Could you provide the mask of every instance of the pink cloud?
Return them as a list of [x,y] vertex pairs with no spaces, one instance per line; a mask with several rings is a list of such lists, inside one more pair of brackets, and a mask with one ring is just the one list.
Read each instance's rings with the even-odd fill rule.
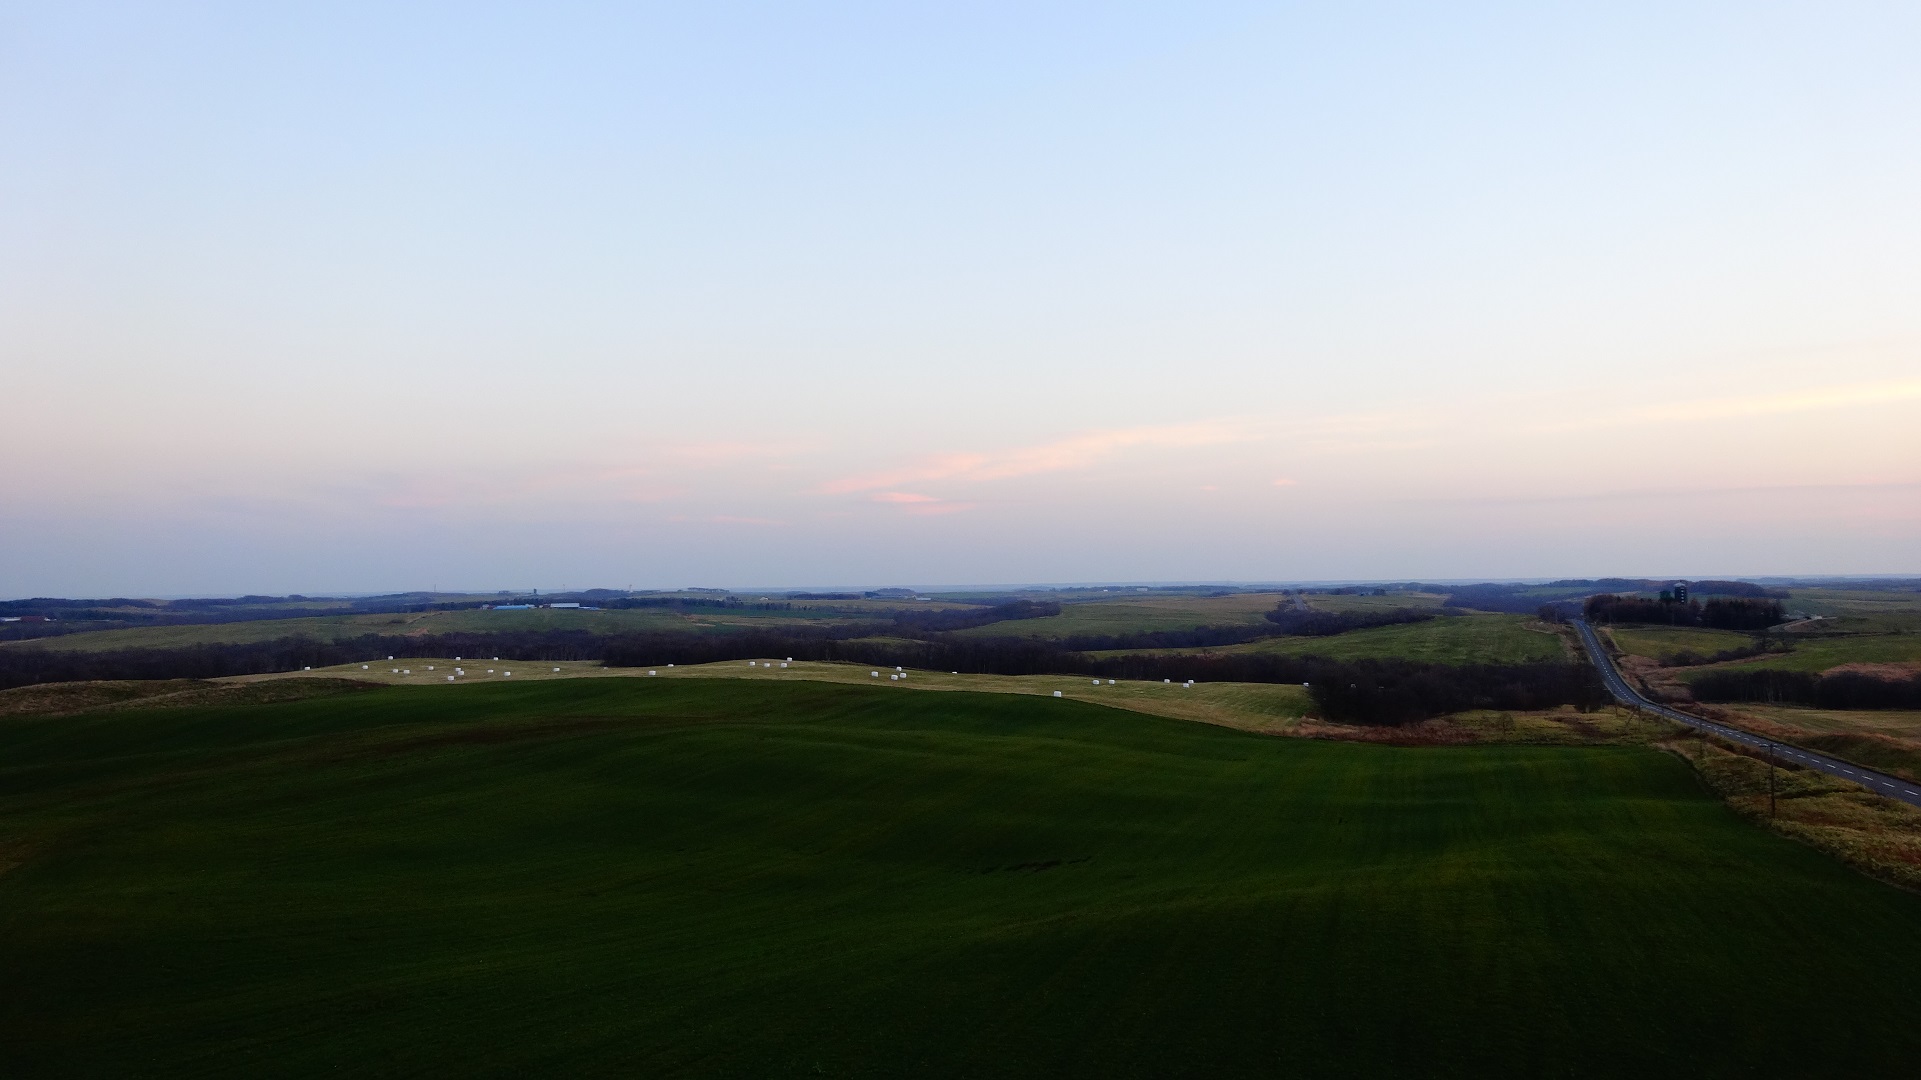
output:
[[952,502],[922,493],[891,491],[870,496],[871,501],[898,506],[906,513],[921,515],[937,515],[960,512],[973,509],[978,504]]
[[1054,441],[992,453],[956,453],[925,458],[916,464],[829,480],[815,490],[821,494],[846,494],[898,487],[903,484],[945,480],[978,483],[1088,467],[1128,449],[1147,447],[1172,449],[1250,441],[1258,437],[1241,423],[1204,422],[1195,424],[1093,431]]
[[1298,481],[1292,478],[1286,477],[1280,477],[1272,480],[1273,486],[1280,487],[1289,487],[1298,485]]
[[826,482],[816,490],[823,494],[845,494],[897,486],[906,483],[945,479],[962,475],[985,464],[988,460],[985,455],[975,454],[939,455],[926,459],[919,465],[856,475]]

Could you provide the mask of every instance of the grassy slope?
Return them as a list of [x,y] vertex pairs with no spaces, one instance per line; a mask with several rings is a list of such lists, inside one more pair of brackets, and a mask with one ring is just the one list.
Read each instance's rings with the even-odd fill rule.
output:
[[1842,757],[1910,779],[1921,779],[1921,710],[1828,710],[1803,707],[1741,703],[1716,707],[1739,718],[1744,725],[1766,734]]
[[1891,590],[1796,589],[1790,591],[1790,599],[1784,603],[1792,611],[1828,616],[1842,629],[1883,632],[1897,630],[1921,633],[1921,594]]
[[1277,594],[1254,593],[1215,597],[1149,598],[1067,604],[1059,615],[998,623],[959,632],[968,636],[1016,636],[1056,639],[1079,635],[1104,635],[1167,630],[1185,630],[1203,626],[1260,625],[1266,612],[1273,610],[1280,598]]
[[1532,619],[1522,615],[1483,615],[1440,617],[1424,622],[1373,628],[1322,638],[1291,637],[1261,641],[1242,647],[1245,651],[1324,656],[1340,659],[1395,658],[1442,663],[1504,663],[1567,658],[1557,635],[1527,628]]
[[1921,741],[1921,710],[1829,710],[1792,706],[1743,703],[1736,707],[1728,707],[1745,715],[1754,716],[1783,727],[1818,734],[1874,734]]
[[1921,902],[1745,824],[1701,792],[1681,761],[1637,750],[1409,750],[1262,738],[1050,699],[739,681],[588,679],[517,686],[398,688],[327,701],[0,723],[0,810],[13,868],[0,878],[0,1025],[10,1072],[223,1076],[357,1073],[711,1075],[1787,1075],[1904,1069],[1921,1049],[1909,974],[1921,963]]
[[1793,642],[1793,651],[1782,654],[1771,654],[1756,659],[1690,669],[1676,674],[1680,680],[1689,681],[1708,671],[1763,669],[1821,672],[1847,663],[1881,663],[1921,661],[1921,634],[1892,634],[1798,639]]
[[[1186,687],[1161,681],[1099,680],[1077,675],[1002,676],[914,670],[899,684],[885,677],[894,670],[840,662],[805,661],[783,668],[737,661],[653,668],[660,679],[743,679],[761,682],[824,682],[881,687],[891,692],[962,691],[1051,697],[1057,690],[1068,700],[1106,704],[1158,716],[1261,731],[1289,728],[1310,710],[1310,696],[1304,688],[1291,684],[1215,682]],[[307,682],[342,678],[382,685],[451,688],[445,678],[453,667],[447,659],[414,657],[368,665],[350,664],[307,672],[235,677],[217,682],[228,685],[261,685],[284,681]],[[648,679],[645,668],[608,668],[592,661],[531,662],[463,662],[460,684],[538,683],[587,678]],[[114,693],[111,688],[136,684],[94,683],[20,688],[0,692],[0,716],[9,711],[10,699],[17,698],[28,708],[35,693]]]
[[1692,652],[1705,656],[1750,645],[1756,640],[1754,636],[1737,632],[1704,628],[1648,626],[1617,626],[1604,629],[1623,652],[1655,659],[1683,652]]
[[1304,598],[1308,606],[1318,610],[1344,612],[1371,612],[1407,609],[1439,608],[1447,600],[1444,594],[1399,592],[1384,596],[1370,596],[1308,593]]
[[1314,655],[1346,660],[1363,659],[1405,659],[1441,663],[1502,663],[1565,659],[1567,655],[1556,634],[1528,629],[1532,619],[1527,616],[1484,614],[1467,616],[1445,616],[1422,622],[1359,630],[1326,637],[1279,637],[1233,646],[1163,650],[1115,650],[1096,655],[1125,655],[1132,652],[1214,653],[1262,653],[1299,656]]

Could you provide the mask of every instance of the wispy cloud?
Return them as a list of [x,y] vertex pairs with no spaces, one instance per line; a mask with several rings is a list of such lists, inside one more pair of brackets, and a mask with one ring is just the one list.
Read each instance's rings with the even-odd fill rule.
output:
[[1044,443],[995,452],[971,452],[934,455],[906,465],[829,480],[814,489],[821,494],[851,494],[937,481],[972,484],[1089,467],[1133,448],[1187,448],[1250,441],[1261,436],[1244,421],[1209,421],[1184,425],[1098,430]]
[[1724,420],[1818,412],[1921,400],[1921,378],[1807,387],[1764,394],[1715,397],[1688,397],[1645,406],[1601,412],[1594,415],[1559,418],[1532,426],[1536,433],[1560,433],[1652,424]]
[[920,515],[938,515],[960,512],[973,509],[977,504],[970,502],[954,502],[923,493],[891,491],[870,495],[870,501],[897,506],[905,513]]

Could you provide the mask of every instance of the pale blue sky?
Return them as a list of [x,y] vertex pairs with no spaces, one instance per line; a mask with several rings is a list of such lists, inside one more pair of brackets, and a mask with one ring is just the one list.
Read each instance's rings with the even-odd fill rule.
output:
[[1921,572],[1921,9],[1899,4],[792,5],[0,4],[0,380],[7,464],[0,472],[0,595],[540,586],[1882,572]]

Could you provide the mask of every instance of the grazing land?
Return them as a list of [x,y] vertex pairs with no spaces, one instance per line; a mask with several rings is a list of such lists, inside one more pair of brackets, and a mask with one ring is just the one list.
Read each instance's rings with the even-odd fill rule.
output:
[[1685,682],[1698,677],[1703,673],[1737,666],[1743,669],[1769,669],[1820,673],[1848,664],[1914,664],[1921,661],[1921,634],[1896,633],[1892,634],[1863,634],[1826,637],[1806,637],[1793,640],[1791,650],[1783,653],[1770,653],[1756,658],[1690,669],[1678,673],[1676,677]]
[[1761,705],[1743,703],[1737,707],[1740,712],[1780,726],[1817,734],[1867,733],[1914,740],[1921,745],[1921,710],[1832,710],[1795,706]]
[[1685,653],[1707,656],[1752,645],[1755,640],[1754,636],[1733,631],[1692,627],[1632,626],[1611,626],[1604,631],[1622,652],[1657,660]]
[[1921,780],[1921,710],[1839,710],[1794,706],[1741,703],[1713,707],[1716,713],[1759,733],[1857,762],[1912,780]]
[[1051,640],[1082,636],[1114,635],[1141,632],[1190,630],[1205,626],[1261,626],[1266,612],[1273,610],[1281,598],[1277,593],[1239,593],[1225,596],[1203,597],[1134,598],[1122,600],[1067,603],[1059,615],[998,623],[959,632],[963,635],[987,637],[1017,636]]
[[[1292,684],[1216,682],[1187,687],[1160,681],[1100,680],[1074,675],[1001,676],[912,670],[897,681],[886,678],[897,669],[836,662],[795,662],[783,669],[771,661],[736,661],[651,669],[607,668],[595,662],[462,662],[458,685],[550,681],[579,678],[736,679],[777,683],[825,682],[908,691],[959,691],[1051,697],[1057,691],[1066,699],[1102,704],[1158,716],[1258,731],[1292,730],[1311,708],[1307,690]],[[404,658],[376,664],[348,664],[307,673],[233,677],[216,683],[262,686],[281,681],[348,678],[377,684],[447,688],[452,662],[444,658]],[[34,688],[0,692],[0,715],[4,715],[7,696],[34,693]]]
[[1386,595],[1365,595],[1322,593],[1307,593],[1301,597],[1308,606],[1318,610],[1341,612],[1374,612],[1407,609],[1439,608],[1445,604],[1447,597],[1443,594],[1419,592],[1391,592]]
[[1265,640],[1242,647],[1247,651],[1294,655],[1316,655],[1339,659],[1401,659],[1438,663],[1513,663],[1567,659],[1561,637],[1526,616],[1487,614],[1443,616],[1421,622],[1363,629],[1323,638],[1286,637]]
[[521,610],[465,610],[347,615],[113,629],[1,644],[0,647],[89,651],[263,642],[299,636],[325,642],[349,640],[367,634],[390,635],[580,630],[599,635],[639,632],[676,632],[705,633],[729,629],[786,627],[856,621],[860,618],[814,607],[798,607],[792,610],[758,611],[751,609],[677,611],[661,607],[617,610],[543,609]]
[[0,878],[0,1019],[13,1075],[300,1076],[336,1072],[795,1076],[1722,1075],[1900,1074],[1921,1050],[1910,973],[1921,965],[1921,901],[1748,824],[1704,792],[1681,759],[1638,748],[1389,748],[1250,735],[1046,697],[774,681],[608,678],[379,689],[313,701],[12,718],[0,724],[6,872]]
[[1788,608],[1792,611],[1824,616],[1822,623],[1843,630],[1875,632],[1900,631],[1921,632],[1921,591],[1889,589],[1877,590],[1855,589],[1795,588],[1789,591]]
[[[1624,664],[1657,692],[1685,701],[1699,680],[1717,673],[1775,670],[1820,674],[1848,668],[1884,678],[1902,678],[1921,671],[1921,633],[1878,631],[1837,632],[1836,627],[1880,625],[1886,621],[1878,616],[1873,620],[1850,618],[1825,621],[1820,631],[1771,635],[1771,646],[1787,648],[1746,658],[1696,666],[1668,666],[1684,651],[1703,656],[1757,642],[1757,636],[1699,628],[1616,626],[1606,630],[1618,647],[1629,655]],[[1921,727],[1913,711],[1828,709],[1794,705],[1727,702],[1700,707],[1716,717],[1766,735],[1910,779],[1921,779]],[[1832,602],[1852,604],[1885,603],[1897,608],[1910,602],[1902,593],[1886,592],[1845,596]]]
[[1461,616],[1439,616],[1425,621],[1355,630],[1324,637],[1276,637],[1232,646],[1147,650],[1115,650],[1093,654],[1099,656],[1126,655],[1131,652],[1188,654],[1241,653],[1326,657],[1339,660],[1398,659],[1447,664],[1483,663],[1487,664],[1561,660],[1569,656],[1559,635],[1538,625],[1530,616],[1476,614]]

